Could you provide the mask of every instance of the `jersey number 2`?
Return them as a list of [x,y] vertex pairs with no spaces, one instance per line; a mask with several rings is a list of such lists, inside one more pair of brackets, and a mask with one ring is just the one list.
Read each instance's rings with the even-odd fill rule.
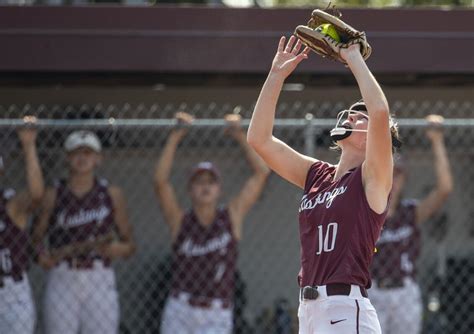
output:
[[333,222],[327,225],[325,233],[323,231],[323,225],[319,225],[318,228],[318,250],[316,254],[316,255],[320,255],[323,252],[330,252],[334,250],[335,246],[337,232],[338,228],[338,224]]

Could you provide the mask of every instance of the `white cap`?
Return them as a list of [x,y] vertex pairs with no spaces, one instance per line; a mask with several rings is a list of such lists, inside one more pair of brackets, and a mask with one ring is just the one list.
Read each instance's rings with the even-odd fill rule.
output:
[[78,148],[83,147],[87,147],[99,153],[103,149],[99,139],[95,133],[88,131],[81,130],[79,131],[75,131],[68,135],[64,143],[64,148],[66,152],[70,152]]

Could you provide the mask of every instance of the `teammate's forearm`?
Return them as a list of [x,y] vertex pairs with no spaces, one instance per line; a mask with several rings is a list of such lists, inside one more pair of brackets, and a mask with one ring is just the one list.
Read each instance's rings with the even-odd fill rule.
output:
[[28,189],[32,202],[36,204],[40,202],[43,196],[45,190],[44,181],[36,150],[36,145],[33,143],[23,147],[24,157],[25,159]]
[[119,242],[114,242],[109,245],[105,255],[110,258],[112,259],[119,258],[127,258],[134,254],[136,250],[136,247],[134,243],[129,241],[121,241]]
[[437,179],[437,189],[447,196],[452,190],[453,188],[453,182],[451,170],[447,153],[442,137],[441,139],[432,143],[435,162],[435,166]]
[[50,253],[55,259],[59,261],[65,258],[77,256],[87,254],[101,245],[103,245],[103,241],[85,241],[83,242],[77,242],[72,244],[66,245],[60,248],[50,249]]
[[242,131],[241,136],[239,135],[237,140],[242,148],[245,154],[247,160],[251,166],[255,174],[261,174],[265,176],[269,174],[270,170],[264,161],[247,142],[244,131],[243,133]]
[[92,251],[108,245],[111,243],[113,243],[114,233],[108,233],[108,234],[101,236],[94,240],[89,240],[71,243],[62,247],[49,250],[51,254],[56,260],[61,260],[67,257],[72,257],[86,254]]
[[383,91],[375,78],[367,66],[359,52],[351,54],[352,55],[347,60],[349,66],[358,84],[362,96],[370,116],[376,116],[370,113],[381,112],[388,114],[389,109],[387,100]]
[[170,175],[176,150],[179,143],[179,138],[173,133],[171,133],[164,148],[162,153],[156,166],[155,173],[155,182],[162,182],[168,180]]
[[270,73],[267,78],[264,84],[256,104],[251,120],[247,135],[247,139],[250,145],[254,148],[272,138],[273,127],[277,103],[284,81],[283,77]]
[[49,249],[49,253],[54,260],[58,262],[63,260],[68,257],[76,256],[81,255],[90,251],[94,248],[94,247],[90,245],[90,243],[89,242],[87,249],[85,249],[84,245],[76,246],[78,245],[67,245],[60,248],[57,248]]

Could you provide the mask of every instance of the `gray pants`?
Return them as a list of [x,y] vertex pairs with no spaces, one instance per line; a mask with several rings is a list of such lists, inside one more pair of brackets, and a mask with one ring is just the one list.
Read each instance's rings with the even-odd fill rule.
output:
[[4,277],[3,280],[4,286],[0,288],[0,333],[17,334],[31,334],[34,332],[35,322],[35,309],[32,299],[30,286],[26,274],[24,274],[23,280],[18,282],[14,281],[9,277]]
[[164,334],[231,334],[233,326],[232,308],[222,308],[217,300],[215,304],[208,308],[204,308],[192,306],[187,302],[186,294],[181,294],[177,297],[169,297],[166,303],[161,325],[161,333]]
[[97,260],[92,269],[70,269],[67,264],[63,263],[49,272],[44,299],[44,321],[47,334],[75,334],[79,333],[86,334],[111,334],[118,333],[119,317],[119,310],[118,295],[115,284],[115,275],[112,269],[105,267]]
[[371,300],[376,309],[383,333],[386,334],[418,334],[421,330],[422,308],[422,302],[420,289],[417,283],[410,278],[404,278],[404,287],[383,289],[378,288],[375,281],[368,293]]

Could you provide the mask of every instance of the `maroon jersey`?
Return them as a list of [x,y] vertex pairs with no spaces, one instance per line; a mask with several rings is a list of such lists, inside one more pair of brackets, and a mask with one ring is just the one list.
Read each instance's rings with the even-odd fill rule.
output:
[[338,180],[333,182],[336,167],[327,163],[319,161],[310,167],[306,178],[305,187],[299,210],[299,217],[301,248],[301,270],[299,276],[300,286],[311,286],[335,283],[355,284],[367,288],[371,286],[369,268],[375,248],[375,244],[386,216],[386,211],[379,215],[371,209],[368,203],[362,183],[361,166],[350,170]]
[[395,281],[401,281],[403,277],[410,276],[414,278],[416,273],[415,266],[417,258],[419,254],[421,239],[420,231],[416,223],[416,210],[417,202],[414,200],[403,200],[392,217],[387,218],[379,239],[376,245],[377,249],[372,266],[372,274],[375,279],[382,279],[389,278]]
[[11,276],[14,278],[21,278],[23,273],[27,268],[28,264],[28,236],[26,232],[15,225],[7,213],[6,207],[9,200],[13,197],[15,193],[11,188],[7,190],[0,190],[0,276]]
[[186,292],[195,297],[217,298],[232,301],[234,292],[234,279],[237,256],[237,241],[233,234],[230,217],[227,209],[218,209],[213,223],[209,226],[204,226],[200,224],[196,215],[192,210],[185,214],[180,231],[172,247],[173,253],[173,269],[172,290],[179,292]]
[[[103,179],[95,180],[93,188],[81,198],[76,197],[67,186],[65,181],[56,182],[56,199],[54,209],[50,219],[49,228],[48,229],[50,249],[60,248],[69,244],[77,242],[92,241],[100,237],[108,234],[114,230],[114,212],[112,200],[108,192],[108,182]],[[101,258],[97,253],[93,252],[76,257],[81,260],[87,260]]]

